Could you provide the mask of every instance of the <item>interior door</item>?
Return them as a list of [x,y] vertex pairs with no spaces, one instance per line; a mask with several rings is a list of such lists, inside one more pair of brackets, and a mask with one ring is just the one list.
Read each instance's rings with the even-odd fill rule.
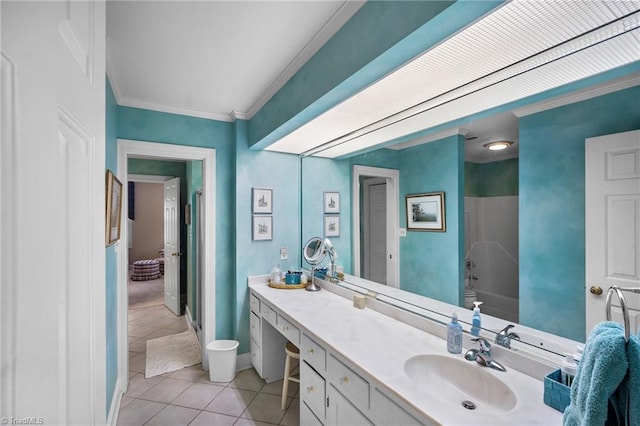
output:
[[180,315],[180,222],[180,212],[179,208],[180,200],[180,178],[174,178],[164,182],[164,248],[165,264],[164,287],[164,303],[174,314]]
[[368,179],[364,181],[364,222],[365,234],[363,239],[364,249],[364,266],[365,278],[375,282],[387,284],[387,224],[386,181],[383,177],[374,179]]
[[[640,287],[640,130],[586,139],[586,320],[586,331],[587,335],[597,323],[605,320],[605,304],[606,294],[610,286],[615,285],[622,287]],[[623,291],[629,310],[632,333],[637,333],[640,328],[640,295]],[[618,299],[614,294],[612,298],[612,320],[622,323],[622,315]],[[600,294],[598,287],[603,290]]]
[[106,423],[105,238],[105,3],[89,1],[24,2],[1,1],[0,6],[2,41],[0,87],[2,141],[0,145],[0,206],[0,245],[0,363],[2,370],[0,385],[0,411],[3,423],[31,420],[48,424],[102,424]]

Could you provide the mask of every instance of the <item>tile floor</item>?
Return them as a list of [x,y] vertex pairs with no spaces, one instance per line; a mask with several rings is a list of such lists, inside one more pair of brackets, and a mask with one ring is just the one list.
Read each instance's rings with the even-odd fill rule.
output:
[[253,369],[241,371],[231,383],[212,383],[200,364],[173,372],[146,379],[144,375],[146,360],[146,340],[186,331],[187,326],[185,318],[175,316],[163,305],[129,309],[129,389],[123,397],[118,418],[118,425],[166,425],[170,426],[189,425],[228,425],[249,426],[276,425],[299,426],[299,412],[298,383],[290,382],[287,410],[280,409],[282,381],[266,384]]

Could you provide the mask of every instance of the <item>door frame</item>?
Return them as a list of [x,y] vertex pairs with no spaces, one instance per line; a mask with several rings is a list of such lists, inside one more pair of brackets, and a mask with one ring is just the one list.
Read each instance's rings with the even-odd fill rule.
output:
[[387,264],[387,285],[391,287],[399,287],[399,170],[357,165],[354,165],[352,179],[352,230],[353,228],[352,238],[354,274],[359,277],[361,273],[360,256],[360,212],[361,208],[360,197],[360,176],[386,178],[387,187],[387,254],[391,256]]
[[[117,139],[118,178],[125,183],[128,173],[128,158],[139,158],[172,160],[199,160],[203,161],[202,197],[205,220],[201,225],[204,231],[203,258],[213,260],[202,264],[203,282],[209,284],[202,287],[202,296],[204,302],[202,316],[203,354],[202,361],[204,370],[208,369],[208,362],[206,354],[206,344],[215,339],[216,322],[215,307],[216,300],[215,235],[216,211],[215,180],[216,153],[215,149],[122,139]],[[128,234],[124,232],[116,246],[117,257],[118,343],[118,381],[121,385],[121,392],[126,393],[128,382],[128,298],[127,294],[128,268],[127,252],[122,247],[128,247]],[[124,212],[128,211],[128,185],[123,185],[122,208]]]

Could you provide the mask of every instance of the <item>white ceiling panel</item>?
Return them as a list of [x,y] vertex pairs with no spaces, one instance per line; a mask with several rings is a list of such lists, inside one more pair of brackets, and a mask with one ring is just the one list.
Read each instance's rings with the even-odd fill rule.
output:
[[[337,112],[367,120],[369,124],[363,127],[362,120],[355,120],[349,129],[342,122],[340,128],[345,137],[333,132],[330,139],[315,138],[315,145],[341,143],[341,148],[333,148],[322,155],[346,154],[350,145],[355,152],[381,138],[371,134],[377,129],[390,140],[505,104],[639,60],[638,36],[640,2],[547,2],[513,1],[435,47],[398,70],[333,108],[330,114],[321,115],[312,122],[315,128],[332,128],[331,116]],[[267,149],[276,150],[289,139],[295,140],[304,130],[304,125]],[[310,143],[308,133],[305,146]]]

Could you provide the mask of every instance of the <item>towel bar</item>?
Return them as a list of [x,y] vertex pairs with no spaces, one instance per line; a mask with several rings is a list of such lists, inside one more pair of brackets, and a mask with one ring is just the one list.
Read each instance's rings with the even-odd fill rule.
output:
[[622,293],[622,292],[627,291],[640,294],[640,288],[621,288],[617,286],[611,286],[608,291],[606,299],[606,317],[607,321],[611,321],[611,301],[613,293],[616,293],[620,301],[623,317],[625,333],[625,340],[628,342],[630,335],[629,315],[626,304],[626,301]]

